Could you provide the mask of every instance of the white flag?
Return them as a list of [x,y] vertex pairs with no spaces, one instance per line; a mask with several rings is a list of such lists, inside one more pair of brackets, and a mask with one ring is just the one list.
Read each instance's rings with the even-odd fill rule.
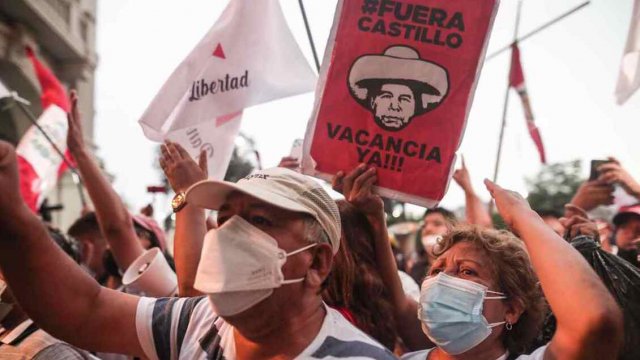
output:
[[621,63],[621,67],[616,90],[616,96],[617,102],[620,106],[627,101],[631,96],[640,86],[640,0],[635,0],[631,22],[624,54]]
[[231,115],[220,117],[211,121],[204,122],[195,126],[184,129],[174,131],[168,134],[166,138],[182,145],[192,158],[198,160],[201,151],[205,151],[207,155],[208,175],[208,179],[219,180],[223,180],[233,152],[234,146],[234,141],[238,134],[241,122],[242,112]]
[[247,107],[276,99],[308,92],[314,89],[316,77],[297,45],[287,25],[278,0],[249,1],[245,0],[231,0],[219,19],[195,48],[171,75],[149,106],[139,121],[147,138],[160,142],[167,133],[194,126],[221,116],[238,112]]

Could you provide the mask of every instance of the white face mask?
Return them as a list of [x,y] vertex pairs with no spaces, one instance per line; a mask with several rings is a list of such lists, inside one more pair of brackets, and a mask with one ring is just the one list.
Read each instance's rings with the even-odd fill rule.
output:
[[228,316],[240,313],[250,308],[270,296],[274,289],[286,284],[302,282],[304,278],[285,280],[282,271],[282,267],[288,257],[318,245],[311,244],[290,253],[286,252],[278,247],[277,241],[239,216],[234,216],[218,229],[210,230],[205,237],[201,257],[194,285],[196,289],[208,295],[214,311],[221,316]]
[[13,304],[7,303],[2,301],[1,298],[3,294],[7,288],[7,284],[1,278],[0,280],[0,322],[10,313],[13,308]]

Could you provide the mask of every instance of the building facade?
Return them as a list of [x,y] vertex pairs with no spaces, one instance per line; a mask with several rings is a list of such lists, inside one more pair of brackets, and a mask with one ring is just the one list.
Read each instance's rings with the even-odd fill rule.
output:
[[[83,117],[85,136],[89,144],[93,144],[94,94],[94,76],[97,60],[95,42],[96,14],[97,0],[1,0],[0,5],[0,80],[6,87],[31,103],[28,107],[37,118],[42,112],[40,101],[40,87],[31,63],[25,53],[25,46],[31,46],[40,60],[50,68],[67,89],[77,89],[80,100],[79,106]],[[56,189],[47,196],[49,205],[63,205],[63,210],[52,212],[52,224],[64,230],[80,215],[82,208],[79,190],[68,171],[59,181]],[[13,106],[6,100],[0,104],[0,139],[5,140],[17,145],[24,133],[31,125],[31,121],[17,106]]]

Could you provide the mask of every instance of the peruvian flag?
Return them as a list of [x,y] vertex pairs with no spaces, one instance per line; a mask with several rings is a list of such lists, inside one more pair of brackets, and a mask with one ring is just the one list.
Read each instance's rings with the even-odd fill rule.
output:
[[239,127],[243,108],[286,97],[313,91],[316,81],[316,76],[298,46],[287,24],[278,0],[263,0],[257,1],[231,0],[220,17],[204,37],[173,72],[146,110],[139,121],[146,137],[153,141],[173,140],[179,143],[192,155],[204,150],[209,156],[208,163],[217,165],[217,169],[210,169],[210,177],[218,179],[225,174]]
[[[17,149],[21,193],[29,207],[36,213],[49,191],[53,189],[59,177],[66,168],[65,163],[46,138],[44,134],[35,126],[31,126],[19,142]],[[43,111],[37,121],[39,125],[60,150],[64,152],[66,157],[70,159],[70,155],[66,150],[66,139],[68,126],[67,119],[67,113],[70,109],[70,104],[65,90],[59,81],[51,71],[37,59],[31,48],[27,47],[26,53],[32,63],[41,87],[41,103]]]
[[512,47],[512,55],[509,82],[510,86],[518,92],[522,103],[525,115],[528,131],[538,150],[540,157],[540,161],[544,164],[546,164],[546,159],[544,147],[540,133],[535,123],[526,87],[524,76],[520,59],[520,53],[516,42]]

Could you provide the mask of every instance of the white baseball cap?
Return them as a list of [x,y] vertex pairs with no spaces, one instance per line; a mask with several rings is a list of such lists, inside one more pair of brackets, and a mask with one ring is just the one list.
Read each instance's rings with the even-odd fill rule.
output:
[[204,180],[193,185],[186,191],[186,202],[192,205],[208,209],[218,210],[222,205],[230,193],[237,191],[254,197],[269,204],[287,210],[309,214],[319,223],[328,236],[332,246],[334,255],[338,250],[340,245],[341,229],[341,224],[339,212],[336,203],[316,181],[301,174],[285,168],[277,167],[257,171],[235,183],[223,181]]

